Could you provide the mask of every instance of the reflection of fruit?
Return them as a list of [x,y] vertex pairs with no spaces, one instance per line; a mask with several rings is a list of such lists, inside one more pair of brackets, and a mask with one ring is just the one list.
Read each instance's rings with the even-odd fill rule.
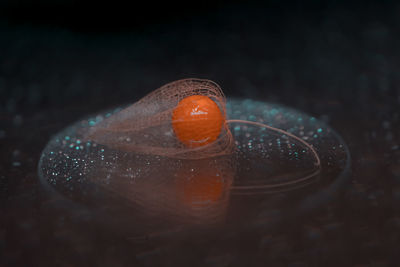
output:
[[172,123],[175,134],[181,142],[190,147],[197,147],[205,145],[215,141],[220,134],[222,125],[224,120],[223,116],[219,107],[213,100],[206,96],[198,95],[194,95],[185,98],[178,103],[177,107],[173,110]]
[[178,187],[178,193],[181,197],[182,202],[187,205],[193,208],[200,207],[204,207],[212,205],[221,200],[224,190],[226,190],[226,181],[216,172],[211,171],[206,169],[194,169],[193,171],[189,170],[184,172],[179,175],[177,183]]

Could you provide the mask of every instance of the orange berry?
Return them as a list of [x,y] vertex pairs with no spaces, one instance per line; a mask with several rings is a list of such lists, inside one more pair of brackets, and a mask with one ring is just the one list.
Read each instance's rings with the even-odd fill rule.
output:
[[181,142],[190,147],[197,147],[205,145],[215,141],[219,137],[224,119],[220,109],[216,103],[210,97],[199,95],[192,95],[181,100],[173,111],[172,120],[172,125],[176,136]]

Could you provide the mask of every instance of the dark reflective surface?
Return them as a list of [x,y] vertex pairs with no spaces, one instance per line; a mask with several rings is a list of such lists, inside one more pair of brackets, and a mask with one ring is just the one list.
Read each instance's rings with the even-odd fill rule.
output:
[[[276,223],[300,215],[326,203],[327,199],[332,198],[340,187],[350,175],[351,157],[346,144],[331,128],[324,123],[303,113],[283,106],[248,100],[227,100],[227,122],[234,139],[234,150],[228,154],[195,160],[191,159],[164,157],[156,154],[145,154],[135,151],[120,150],[89,140],[83,140],[82,136],[96,126],[96,120],[101,121],[106,117],[112,120],[117,113],[103,112],[78,121],[53,137],[46,146],[39,161],[38,174],[43,187],[47,189],[53,198],[63,199],[67,202],[73,201],[75,205],[87,210],[93,224],[98,223],[96,217],[101,217],[101,223],[113,224],[116,230],[132,237],[145,236],[171,228],[178,228],[175,234],[179,235],[183,230],[189,237],[193,230],[207,232],[209,227],[225,236],[252,226],[256,229],[264,224],[265,220]],[[273,206],[265,205],[271,201],[271,195],[281,194],[280,201],[275,202]],[[160,137],[169,132],[163,127],[159,127]],[[165,138],[170,141],[170,134]],[[228,230],[231,225],[235,227]]]
[[[189,266],[319,266],[396,265],[398,258],[396,252],[400,237],[399,99],[400,71],[398,47],[400,22],[395,13],[400,9],[396,3],[383,6],[368,3],[364,5],[334,5],[310,16],[301,6],[294,12],[273,16],[274,10],[233,7],[225,12],[210,12],[208,17],[212,27],[198,17],[187,23],[156,26],[140,33],[100,34],[84,35],[63,30],[38,28],[28,26],[13,28],[2,25],[0,72],[1,104],[0,142],[1,146],[0,181],[0,263],[4,265],[79,266],[97,265],[102,266]],[[37,165],[42,151],[50,137],[82,117],[104,109],[130,103],[166,82],[189,76],[208,78],[219,83],[227,95],[280,103],[306,112],[327,123],[340,133],[352,154],[352,174],[347,181],[335,187],[306,186],[298,190],[261,196],[230,195],[230,201],[236,209],[228,209],[225,225],[196,225],[188,227],[153,219],[159,230],[126,232],[133,221],[122,219],[131,216],[130,204],[111,194],[107,201],[118,204],[119,210],[112,212],[99,200],[86,205],[51,194],[41,185],[37,173]],[[176,181],[176,187],[193,193],[191,185]],[[182,207],[193,202],[187,195],[181,194]],[[305,203],[301,212],[296,209],[299,199]],[[210,199],[219,192],[210,190]]]

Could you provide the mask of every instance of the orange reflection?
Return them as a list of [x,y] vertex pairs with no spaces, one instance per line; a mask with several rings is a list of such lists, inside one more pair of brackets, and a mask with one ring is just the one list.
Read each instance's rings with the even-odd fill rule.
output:
[[233,172],[231,166],[230,161],[226,159],[218,160],[206,160],[198,161],[193,166],[190,162],[179,171],[176,176],[177,196],[180,203],[187,207],[195,210],[211,208],[213,206],[218,206],[228,201],[229,190],[233,179]]
[[[233,165],[231,157],[225,156],[215,158],[200,160],[182,160],[177,162],[167,158],[163,160],[159,160],[155,157],[147,166],[158,166],[156,167],[150,167],[134,180],[126,175],[132,172],[125,173],[121,172],[114,172],[109,182],[105,181],[101,175],[95,175],[91,177],[92,181],[101,186],[107,191],[111,192],[127,200],[132,209],[136,214],[131,216],[142,216],[142,218],[159,218],[159,220],[180,222],[184,223],[205,224],[214,223],[219,221],[225,217],[227,207],[229,200],[229,193],[235,171]],[[118,170],[128,170],[133,161],[127,160]],[[133,158],[140,161],[140,157],[136,158]],[[107,170],[99,170],[100,173]]]

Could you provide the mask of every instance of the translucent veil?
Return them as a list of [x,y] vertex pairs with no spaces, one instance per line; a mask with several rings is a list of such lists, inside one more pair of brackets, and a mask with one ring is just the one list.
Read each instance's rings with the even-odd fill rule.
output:
[[117,150],[164,156],[175,158],[194,159],[198,159],[211,157],[228,154],[233,152],[234,146],[232,135],[226,123],[223,124],[219,138],[214,142],[201,147],[192,148],[183,144],[175,137],[172,124],[172,113],[174,109],[182,99],[192,95],[201,95],[209,97],[218,105],[224,118],[226,118],[226,99],[220,87],[215,83],[209,80],[197,79],[190,78],[171,82],[152,92],[135,103],[105,119],[87,130],[83,135],[83,140],[90,140]]
[[[320,163],[320,159],[314,148],[308,143],[302,139],[288,132],[262,123],[243,120],[228,120],[226,117],[226,99],[220,87],[215,83],[209,80],[190,78],[172,82],[165,85],[149,94],[137,102],[100,122],[88,129],[87,133],[83,133],[84,140],[90,140],[117,150],[186,159],[196,159],[209,158],[221,155],[231,154],[235,149],[234,139],[229,129],[229,123],[239,123],[270,130],[276,134],[291,138],[308,148],[315,158],[315,165],[319,167]],[[181,143],[176,137],[173,130],[172,117],[172,112],[181,100],[192,95],[200,95],[209,97],[218,105],[225,120],[219,137],[215,142],[199,147],[192,148]]]

